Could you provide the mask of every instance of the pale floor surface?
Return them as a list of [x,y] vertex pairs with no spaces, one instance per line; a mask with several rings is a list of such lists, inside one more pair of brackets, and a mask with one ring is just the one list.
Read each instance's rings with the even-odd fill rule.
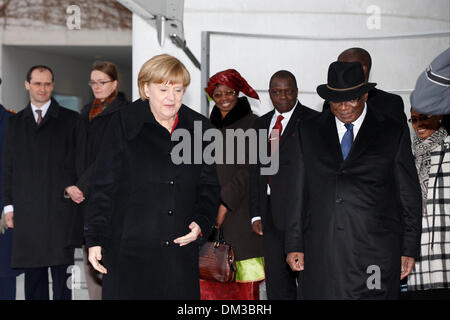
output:
[[[73,287],[75,288],[73,291],[73,300],[89,300],[89,296],[86,284],[84,270],[82,253],[81,249],[75,249],[75,264],[77,268],[73,270],[75,275],[79,274],[80,281],[76,282]],[[24,300],[24,274],[17,277],[17,283],[16,300]],[[52,292],[51,279],[50,281],[49,285],[50,299],[52,299]],[[49,272],[49,280],[51,278],[50,270]],[[76,275],[74,278],[78,278]]]

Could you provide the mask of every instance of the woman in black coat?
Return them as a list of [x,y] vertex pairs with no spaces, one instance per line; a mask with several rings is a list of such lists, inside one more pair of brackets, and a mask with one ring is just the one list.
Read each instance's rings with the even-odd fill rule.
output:
[[[72,235],[71,239],[71,243],[75,246],[79,247],[83,242],[83,217],[86,214],[87,202],[83,200],[89,198],[90,190],[90,181],[95,161],[97,158],[105,130],[115,112],[128,104],[125,100],[118,96],[118,87],[119,83],[117,67],[113,63],[106,61],[95,61],[92,67],[90,78],[88,83],[92,90],[95,100],[83,107],[78,121],[77,134],[77,143],[75,161],[78,182],[68,192],[68,194],[71,190],[74,201],[79,204],[78,209],[78,214],[74,223],[77,227],[72,229],[78,233]],[[85,272],[90,299],[95,300],[101,299],[101,278],[99,273],[93,269],[91,265],[87,262],[87,250],[84,246],[83,251]]]
[[[225,241],[234,247],[237,265],[236,283],[227,285],[234,287],[226,289],[224,285],[222,290],[217,290],[217,284],[211,283],[202,283],[202,294],[205,298],[226,299],[240,299],[251,300],[259,298],[259,281],[264,280],[263,249],[263,239],[252,231],[250,220],[249,205],[250,184],[249,147],[247,142],[245,149],[235,152],[234,163],[217,164],[218,175],[221,187],[221,192],[220,196],[221,204],[218,211],[216,226],[222,228]],[[235,69],[229,69],[217,73],[209,79],[206,91],[215,103],[210,118],[212,124],[222,132],[225,146],[231,144],[225,130],[243,129],[245,131],[251,128],[257,116],[253,114],[248,101],[246,97],[239,97],[239,91],[255,99],[259,99],[258,95],[242,76]],[[241,164],[237,163],[237,155],[245,152],[245,163]],[[224,147],[223,154],[223,159],[227,159],[227,151]],[[223,297],[224,291],[228,293]]]
[[[189,73],[180,61],[170,55],[157,55],[142,65],[138,78],[139,91],[141,98],[128,108],[120,111],[113,116],[102,144],[92,179],[91,195],[85,229],[86,244],[89,248],[89,260],[95,269],[103,273],[103,299],[199,299],[198,245],[195,241],[200,235],[207,237],[214,223],[219,203],[219,187],[215,165],[207,165],[203,160],[193,162],[186,161],[175,164],[193,150],[186,149],[179,152],[172,150],[175,145],[173,132],[187,134],[186,139],[194,137],[194,122],[202,127],[202,131],[211,127],[206,118],[182,104],[183,95],[190,81]],[[201,141],[192,141],[191,146],[200,143],[201,148],[205,147]]]

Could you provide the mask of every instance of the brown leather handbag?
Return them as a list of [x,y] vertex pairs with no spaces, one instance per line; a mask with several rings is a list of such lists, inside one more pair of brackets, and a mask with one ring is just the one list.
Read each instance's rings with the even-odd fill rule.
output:
[[219,229],[219,238],[215,241],[207,241],[202,245],[200,246],[199,255],[199,265],[200,279],[205,280],[221,282],[234,282],[236,274],[236,265],[234,251],[231,245],[228,244],[223,240],[222,231],[223,230]]

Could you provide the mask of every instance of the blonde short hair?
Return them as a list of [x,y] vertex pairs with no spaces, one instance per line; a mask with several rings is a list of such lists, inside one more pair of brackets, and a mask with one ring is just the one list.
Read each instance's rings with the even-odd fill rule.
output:
[[190,83],[190,75],[183,63],[176,58],[167,54],[161,54],[153,57],[142,65],[138,77],[138,82],[139,94],[142,100],[147,100],[148,98],[144,90],[145,84],[154,83],[182,83],[185,90]]

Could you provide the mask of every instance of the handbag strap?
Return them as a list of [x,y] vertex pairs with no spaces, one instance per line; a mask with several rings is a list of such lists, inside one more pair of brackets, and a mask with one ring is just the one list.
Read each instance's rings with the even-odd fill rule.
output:
[[222,243],[223,242],[224,242],[223,232],[223,228],[221,226],[218,230],[218,242]]

